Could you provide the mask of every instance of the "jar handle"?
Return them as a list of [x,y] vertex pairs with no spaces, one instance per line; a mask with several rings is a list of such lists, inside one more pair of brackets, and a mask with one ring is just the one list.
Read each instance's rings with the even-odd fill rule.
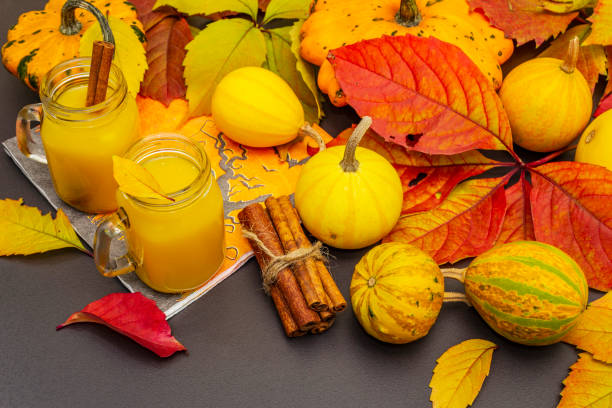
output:
[[43,113],[41,103],[24,106],[17,115],[16,127],[16,131],[18,146],[23,154],[30,159],[43,164],[47,164],[46,156],[40,134],[40,129]]
[[126,227],[129,226],[129,221],[124,210],[121,207],[117,212],[107,217],[97,228],[94,238],[94,261],[99,272],[106,277],[113,277],[135,271],[136,263],[126,250],[121,256],[113,256],[111,249],[113,242],[122,243],[127,249],[127,238],[125,234]]

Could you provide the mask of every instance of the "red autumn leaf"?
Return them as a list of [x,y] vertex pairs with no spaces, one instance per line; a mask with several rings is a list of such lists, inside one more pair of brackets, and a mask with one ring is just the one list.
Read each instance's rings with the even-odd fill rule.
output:
[[158,7],[154,12],[153,8],[157,0],[130,0],[130,3],[133,4],[136,9],[138,18],[141,22],[145,31],[150,29],[166,17],[171,16],[181,16],[174,8],[167,6]]
[[166,17],[146,32],[147,40],[147,60],[149,67],[145,74],[141,88],[141,95],[156,99],[168,106],[173,99],[185,97],[186,88],[183,76],[184,69],[183,62],[186,52],[185,47],[193,38],[188,24],[184,18],[172,17]]
[[[576,67],[582,74],[591,88],[591,92],[593,92],[598,81],[600,75],[606,75],[606,54],[602,45],[582,45],[579,49],[579,53]],[[550,47],[543,51],[538,57],[549,57],[561,59],[565,59],[567,54],[570,40],[577,36],[582,41],[590,33],[590,25],[582,24],[571,28],[551,43]]]
[[392,231],[383,241],[387,242],[394,241],[408,243],[420,248],[430,255],[439,263],[454,262],[469,257],[476,256],[489,249],[494,245],[502,227],[506,204],[504,188],[509,176],[500,178],[478,179],[469,180],[459,184],[439,206],[429,211],[404,215],[400,219]]
[[612,289],[612,172],[602,167],[578,162],[553,162],[530,169],[533,188],[530,195],[535,235],[537,240],[556,246],[568,254],[581,266],[590,287],[605,291]]
[[349,104],[362,116],[368,115],[373,118],[373,129],[387,140],[420,152],[431,154],[455,154],[475,149],[512,150],[511,132],[507,116],[491,83],[472,61],[457,47],[432,37],[428,38],[407,35],[396,37],[387,36],[364,41],[331,51],[328,58],[334,67],[337,78]]
[[594,114],[595,118],[596,117],[600,115],[606,111],[610,109],[612,109],[612,93],[611,93],[601,100]]
[[564,32],[573,19],[579,14],[575,12],[564,14],[556,14],[548,12],[539,12],[525,11],[532,8],[533,4],[533,0],[468,0],[471,9],[474,10],[482,11],[484,15],[490,19],[493,25],[504,31],[506,37],[516,39],[518,46],[534,39],[537,46],[541,45],[544,41],[551,37],[555,37],[560,33]]
[[525,178],[525,173],[521,171],[520,181],[505,189],[506,203],[506,211],[503,224],[497,242],[504,243],[522,240],[535,240],[530,204],[529,199],[531,187]]
[[265,11],[267,7],[271,0],[258,0],[259,8],[261,10]]
[[156,306],[155,302],[145,297],[140,293],[113,293],[91,303],[79,312],[73,314],[62,324],[57,326],[57,330],[74,323],[89,322],[103,324],[116,331],[130,338],[161,357],[169,357],[177,351],[186,350],[184,346],[171,335],[171,330],[162,311]]

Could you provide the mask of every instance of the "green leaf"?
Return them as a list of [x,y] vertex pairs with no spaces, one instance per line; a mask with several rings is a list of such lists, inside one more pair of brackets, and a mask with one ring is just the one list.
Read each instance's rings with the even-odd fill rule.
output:
[[[136,31],[134,27],[115,17],[109,16],[108,20],[115,39],[115,52],[113,63],[119,67],[125,78],[130,93],[135,96],[139,93],[140,85],[148,66],[146,58],[146,51]],[[93,24],[83,35],[80,41],[79,56],[91,56],[94,41],[103,39],[99,24]]]
[[[304,109],[305,117],[306,121],[312,123],[318,123],[321,116],[321,112],[314,77],[314,69],[310,67],[302,60],[295,55],[292,49],[291,34],[295,26],[291,27],[283,27],[269,30],[265,35],[268,53],[264,67],[276,73],[284,79],[292,88],[301,102]],[[301,22],[297,28],[298,33]],[[310,88],[312,84],[315,88]]]
[[187,53],[184,61],[185,69],[184,74],[187,86],[187,98],[189,102],[191,115],[196,116],[210,113],[211,98],[217,84],[226,74],[238,68],[246,66],[261,66],[266,58],[266,45],[263,34],[252,22],[238,18],[218,21],[210,24],[196,36],[192,42],[187,45]]
[[263,21],[264,25],[274,19],[305,19],[309,16],[312,0],[271,0],[266,9],[266,12]]
[[239,13],[244,13],[250,15],[255,20],[257,19],[258,7],[258,0],[157,0],[153,8],[154,9],[166,5],[176,8],[180,12],[191,15],[196,14],[202,14],[207,15],[219,12],[227,11],[231,11]]

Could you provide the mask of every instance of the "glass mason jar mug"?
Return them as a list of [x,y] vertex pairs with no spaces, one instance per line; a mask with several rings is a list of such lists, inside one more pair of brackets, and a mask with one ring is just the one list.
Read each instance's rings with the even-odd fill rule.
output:
[[[125,80],[119,68],[113,64],[110,71],[107,96],[103,102],[89,107],[85,106],[91,58],[77,58],[62,62],[50,70],[44,78],[39,91],[41,103],[24,107],[18,114],[16,131],[20,150],[31,159],[48,164],[54,187],[59,197],[70,206],[89,213],[111,212],[117,209],[115,194],[117,186],[112,174],[112,155],[123,155],[139,136],[138,110],[134,99],[128,92]],[[41,122],[40,128],[32,126],[36,122]]]
[[[140,164],[148,170],[159,183],[165,195],[171,197],[174,201],[162,198],[137,198],[117,190],[118,211],[98,226],[94,240],[94,257],[98,270],[105,276],[110,277],[134,271],[145,284],[157,291],[169,293],[178,293],[199,287],[215,274],[224,259],[225,241],[224,213],[222,196],[211,169],[210,161],[200,146],[186,137],[169,134],[161,134],[144,138],[136,142],[124,156]],[[127,251],[116,258],[110,249],[114,242],[120,246],[123,241],[127,247]]]

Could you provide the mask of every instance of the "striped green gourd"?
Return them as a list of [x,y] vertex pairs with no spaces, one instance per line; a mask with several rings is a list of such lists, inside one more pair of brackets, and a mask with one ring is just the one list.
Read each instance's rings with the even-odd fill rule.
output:
[[584,274],[574,260],[560,250],[550,245],[533,241],[519,241],[498,246],[477,257],[468,268],[465,274],[464,281],[466,296],[487,324],[498,333],[511,341],[527,345],[546,345],[558,342],[574,325],[586,306],[588,298],[588,287]]

